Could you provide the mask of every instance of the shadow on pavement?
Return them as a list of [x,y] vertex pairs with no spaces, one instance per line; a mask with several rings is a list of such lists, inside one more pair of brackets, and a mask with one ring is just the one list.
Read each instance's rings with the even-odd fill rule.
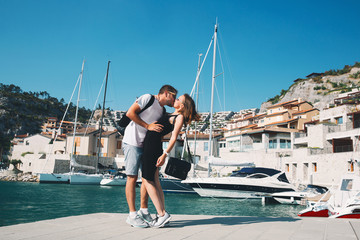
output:
[[229,225],[229,226],[233,225],[250,224],[254,223],[271,222],[295,222],[300,220],[301,219],[292,218],[288,218],[284,217],[280,218],[264,217],[261,218],[257,217],[224,217],[218,216],[220,217],[215,217],[208,219],[199,219],[179,220],[175,220],[170,222],[169,228],[179,228],[187,226],[204,225],[213,225],[211,224],[218,225],[216,224],[225,225]]

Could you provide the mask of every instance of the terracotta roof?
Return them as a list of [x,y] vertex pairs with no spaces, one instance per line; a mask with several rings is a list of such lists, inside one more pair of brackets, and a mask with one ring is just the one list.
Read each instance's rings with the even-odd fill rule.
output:
[[257,129],[253,130],[246,133],[247,134],[252,134],[266,132],[299,132],[299,130],[295,129],[284,128],[280,128],[266,127],[267,128]]
[[255,124],[252,124],[238,128],[240,129],[244,129],[257,127],[259,125]]
[[256,118],[254,117],[258,118],[265,117],[267,114],[268,113],[261,113],[263,114],[259,114],[255,116],[253,117]]
[[304,126],[306,124],[311,124],[319,122],[319,120],[316,120],[312,121],[304,122]]
[[318,109],[313,108],[311,109],[300,111],[293,113],[291,114],[295,115],[302,114],[308,112],[310,112],[316,110],[318,111]]
[[281,115],[285,113],[288,113],[288,111],[283,111],[281,112],[273,113],[266,116],[266,117],[270,117],[278,115]]
[[105,136],[109,136],[118,132],[119,131],[115,130],[113,131],[106,131],[102,132],[102,134],[100,135]]
[[294,122],[298,120],[298,118],[292,118],[294,119],[290,119],[282,121],[275,122],[268,124],[267,124],[264,126],[278,125],[291,122]]
[[[92,128],[86,128],[88,129],[84,128],[81,128],[76,130],[76,134],[84,134],[86,130],[86,135],[99,131],[98,129]],[[68,132],[67,135],[71,135],[74,133],[72,132]]]
[[25,134],[21,135],[15,135],[15,138],[25,138],[29,136],[29,134]]
[[[197,134],[196,137],[198,139],[209,139],[209,134]],[[194,139],[195,137],[195,135],[193,134],[188,134],[187,137],[189,139]],[[213,138],[221,137],[223,135],[219,134],[215,134],[214,133]]]
[[281,103],[276,104],[269,107],[267,109],[276,107],[288,104],[294,102],[298,102],[298,100],[296,99],[294,100],[293,100]]

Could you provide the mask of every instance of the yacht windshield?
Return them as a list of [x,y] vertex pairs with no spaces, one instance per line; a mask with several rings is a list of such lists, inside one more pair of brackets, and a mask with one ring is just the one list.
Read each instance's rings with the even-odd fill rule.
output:
[[235,171],[229,176],[234,177],[247,177],[258,178],[262,178],[275,175],[276,174],[281,172],[277,170],[269,168],[260,168],[256,167],[252,168],[245,168],[247,167],[240,169],[242,170]]

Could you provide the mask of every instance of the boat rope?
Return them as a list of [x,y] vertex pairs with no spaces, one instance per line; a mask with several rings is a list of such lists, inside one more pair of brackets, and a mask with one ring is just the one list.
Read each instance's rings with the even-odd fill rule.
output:
[[86,127],[86,129],[84,133],[84,138],[85,136],[87,131],[90,124],[91,119],[92,119],[96,109],[96,106],[100,97],[102,90],[106,80],[106,74],[105,76],[99,91],[95,102],[93,107],[91,115],[88,121],[88,123]]
[[[78,78],[74,88],[72,94],[70,98],[66,109],[62,119],[60,123],[59,128],[55,131],[58,133],[59,133],[65,118],[71,103],[72,99],[74,95],[78,85],[80,81],[81,73]],[[52,146],[47,155],[47,157],[44,165],[41,172],[43,172],[45,168],[52,153],[52,151],[58,136],[58,134],[55,134],[55,137]]]
[[210,49],[213,41],[214,39],[214,35],[211,40],[206,53],[201,65],[200,69],[197,74],[195,82],[191,91],[190,96],[193,97],[195,93],[195,91],[196,85],[199,80],[199,77],[203,67],[206,59],[208,55]]

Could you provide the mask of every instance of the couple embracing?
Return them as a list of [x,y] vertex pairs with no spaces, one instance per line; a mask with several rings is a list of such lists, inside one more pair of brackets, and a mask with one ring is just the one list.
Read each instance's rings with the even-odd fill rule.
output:
[[[189,124],[192,120],[199,120],[199,116],[196,111],[193,99],[187,94],[182,95],[177,99],[177,90],[169,85],[163,85],[156,96],[148,94],[143,95],[137,99],[129,109],[126,115],[132,120],[125,130],[123,141],[123,149],[125,157],[125,168],[127,176],[127,181],[125,189],[129,212],[126,222],[132,226],[137,227],[153,227],[157,228],[162,227],[170,221],[171,217],[169,213],[165,211],[164,194],[160,184],[159,175],[159,169],[165,162],[166,158],[174,146],[182,126]],[[142,173],[142,181],[140,193],[141,197],[140,210],[136,211],[135,203],[136,195],[135,187],[138,176],[138,172],[141,167]],[[157,211],[156,217],[153,219],[148,210],[148,199],[149,195]],[[171,132],[171,137],[169,143],[166,149],[162,149],[162,137]],[[166,113],[164,106],[167,105],[175,109],[172,114]]]

